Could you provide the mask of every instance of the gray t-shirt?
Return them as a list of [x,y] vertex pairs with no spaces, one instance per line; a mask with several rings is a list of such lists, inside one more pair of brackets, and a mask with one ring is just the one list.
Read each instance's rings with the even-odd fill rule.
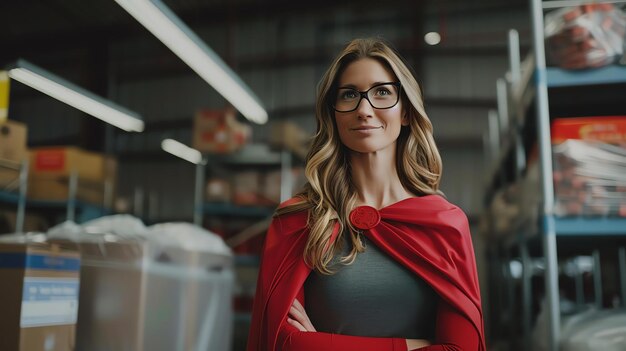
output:
[[333,259],[332,266],[336,272],[332,275],[325,275],[313,270],[305,282],[305,309],[316,331],[347,335],[377,337],[394,337],[433,340],[436,320],[436,312],[439,296],[424,280],[414,274],[381,250],[365,236],[361,236],[366,248],[363,253],[359,253],[352,265],[344,265],[338,260],[349,252],[351,245],[347,235],[343,235],[344,244],[342,250]]

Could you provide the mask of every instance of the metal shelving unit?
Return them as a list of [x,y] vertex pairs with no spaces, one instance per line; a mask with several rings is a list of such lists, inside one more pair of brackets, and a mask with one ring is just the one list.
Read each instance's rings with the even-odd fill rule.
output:
[[554,194],[552,171],[552,152],[550,138],[550,121],[548,89],[553,87],[570,86],[586,86],[600,84],[621,84],[626,83],[626,68],[613,66],[601,69],[578,72],[568,72],[558,69],[547,69],[546,65],[544,35],[544,9],[578,5],[585,2],[577,1],[551,1],[531,0],[531,6],[533,37],[533,46],[535,59],[536,114],[537,118],[541,176],[541,185],[543,196],[541,235],[546,266],[545,282],[546,288],[546,298],[549,320],[548,326],[550,338],[549,351],[558,351],[561,329],[559,299],[558,270],[557,235],[593,235],[601,231],[606,231],[616,235],[626,235],[626,228],[625,221],[621,219],[611,219],[601,220],[581,218],[572,220],[556,218],[554,214],[555,199]]
[[[515,309],[522,314],[518,321],[522,331],[521,344],[522,350],[530,350],[533,296],[531,286],[533,256],[537,256],[545,268],[544,273],[547,321],[548,351],[558,351],[561,334],[561,317],[559,287],[559,259],[581,250],[592,251],[595,300],[596,305],[601,305],[600,257],[598,247],[606,247],[616,240],[623,242],[626,237],[626,218],[608,217],[559,217],[555,215],[555,198],[553,182],[552,149],[550,133],[551,111],[549,97],[565,88],[583,91],[588,95],[593,94],[595,87],[626,90],[626,67],[614,65],[596,69],[570,71],[546,66],[544,35],[544,13],[546,9],[580,5],[592,1],[553,1],[529,0],[532,18],[533,52],[521,63],[517,34],[513,29],[509,34],[510,71],[498,83],[498,111],[492,111],[490,118],[490,134],[485,136],[485,143],[491,151],[490,156],[491,167],[487,171],[487,189],[486,204],[490,202],[496,188],[519,181],[526,167],[524,136],[529,136],[532,128],[536,128],[536,139],[538,146],[540,176],[539,181],[541,198],[538,211],[531,211],[521,203],[517,203],[524,215],[516,216],[507,233],[495,244],[495,273],[506,280],[506,284],[496,289],[496,299],[502,303],[509,322],[513,321]],[[524,269],[518,283],[521,305],[515,301],[514,282],[510,275],[511,252],[515,252]],[[622,301],[626,302],[626,248],[614,246],[618,252],[621,294]],[[508,326],[501,330],[505,333],[511,333],[509,342],[516,343],[514,327]],[[605,1],[599,0],[594,3],[625,3],[626,1]],[[577,281],[577,295],[582,283]],[[533,101],[535,110],[530,112]],[[505,172],[506,167],[515,167]]]
[[[68,199],[65,201],[52,201],[27,199],[27,194],[29,165],[26,159],[22,164],[16,164],[8,163],[4,161],[0,162],[0,167],[11,168],[19,172],[16,178],[17,191],[9,191],[0,189],[0,203],[17,206],[17,215],[15,232],[19,233],[23,232],[24,228],[25,213],[27,209],[35,211],[50,211],[65,212],[65,218],[80,223],[106,215],[112,212],[105,207],[84,202],[76,199],[76,192],[78,180],[78,175],[74,172],[70,177]],[[105,201],[110,202],[110,188],[105,189]]]

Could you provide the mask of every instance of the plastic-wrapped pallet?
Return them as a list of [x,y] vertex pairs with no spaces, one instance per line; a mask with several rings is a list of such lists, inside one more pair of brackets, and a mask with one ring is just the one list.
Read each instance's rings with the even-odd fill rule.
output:
[[86,223],[79,227],[70,223],[52,229],[49,234],[51,240],[70,240],[78,243],[83,258],[81,272],[80,306],[77,327],[77,349],[95,351],[115,350],[120,351],[186,351],[229,350],[231,342],[233,271],[233,260],[230,251],[216,235],[189,224],[169,224],[146,228],[140,220],[129,216],[110,216]]
[[146,311],[146,332],[150,335],[161,333],[164,326],[159,320],[172,324],[173,329],[178,330],[177,344],[172,348],[163,348],[162,343],[155,339],[145,339],[144,350],[191,350],[204,351],[221,350],[228,351],[231,347],[233,316],[232,302],[234,285],[234,266],[232,253],[220,237],[194,225],[187,223],[166,223],[149,227],[147,232],[150,242],[154,245],[153,258],[153,268],[162,274],[151,275],[147,283],[148,295],[154,305],[161,304],[165,301],[171,301],[174,305],[172,313],[167,321],[157,310]]
[[564,324],[561,337],[560,351],[592,351],[596,350],[609,351],[621,351],[626,350],[626,310],[621,309],[619,310],[592,310],[573,316]]
[[612,117],[571,118],[558,119],[554,121],[552,130],[554,177],[554,186],[556,203],[555,213],[562,216],[571,215],[614,216],[626,217],[626,116]]
[[626,16],[622,10],[611,4],[589,4],[579,6],[562,8],[547,14],[545,18],[545,36],[547,43],[547,50],[551,59],[552,63],[566,69],[580,69],[605,66],[614,62],[621,57],[624,51],[623,47],[626,28]]

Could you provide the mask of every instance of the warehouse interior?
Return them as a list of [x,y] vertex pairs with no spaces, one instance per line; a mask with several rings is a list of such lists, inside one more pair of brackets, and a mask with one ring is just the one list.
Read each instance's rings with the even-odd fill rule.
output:
[[[303,170],[310,141],[316,131],[315,104],[317,83],[337,53],[353,38],[377,37],[388,41],[408,63],[422,89],[424,103],[444,165],[441,188],[448,201],[460,207],[468,217],[477,264],[487,350],[626,350],[626,177],[626,1],[482,0],[317,2],[274,0],[91,0],[28,0],[0,2],[0,129],[0,280],[0,309],[11,312],[0,317],[0,349],[25,351],[98,350],[134,351],[149,350],[245,351],[265,231],[278,204],[296,194],[307,181]],[[131,13],[147,4],[159,9],[221,62],[264,109],[266,119],[254,120],[217,87]],[[14,72],[21,67],[46,74],[137,118],[141,127],[126,131],[22,81]],[[60,320],[31,313],[34,321],[24,320],[29,290],[51,277],[27,263],[33,254],[65,260],[74,268],[54,273],[72,293],[62,298],[77,302]],[[196,160],[183,159],[166,150],[166,139],[177,147],[201,150]]]

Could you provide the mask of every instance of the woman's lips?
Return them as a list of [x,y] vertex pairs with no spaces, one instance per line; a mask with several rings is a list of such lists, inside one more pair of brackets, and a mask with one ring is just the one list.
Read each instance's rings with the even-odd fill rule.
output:
[[362,126],[360,127],[352,128],[353,131],[365,131],[374,130],[382,128],[382,126],[377,127],[371,126]]

